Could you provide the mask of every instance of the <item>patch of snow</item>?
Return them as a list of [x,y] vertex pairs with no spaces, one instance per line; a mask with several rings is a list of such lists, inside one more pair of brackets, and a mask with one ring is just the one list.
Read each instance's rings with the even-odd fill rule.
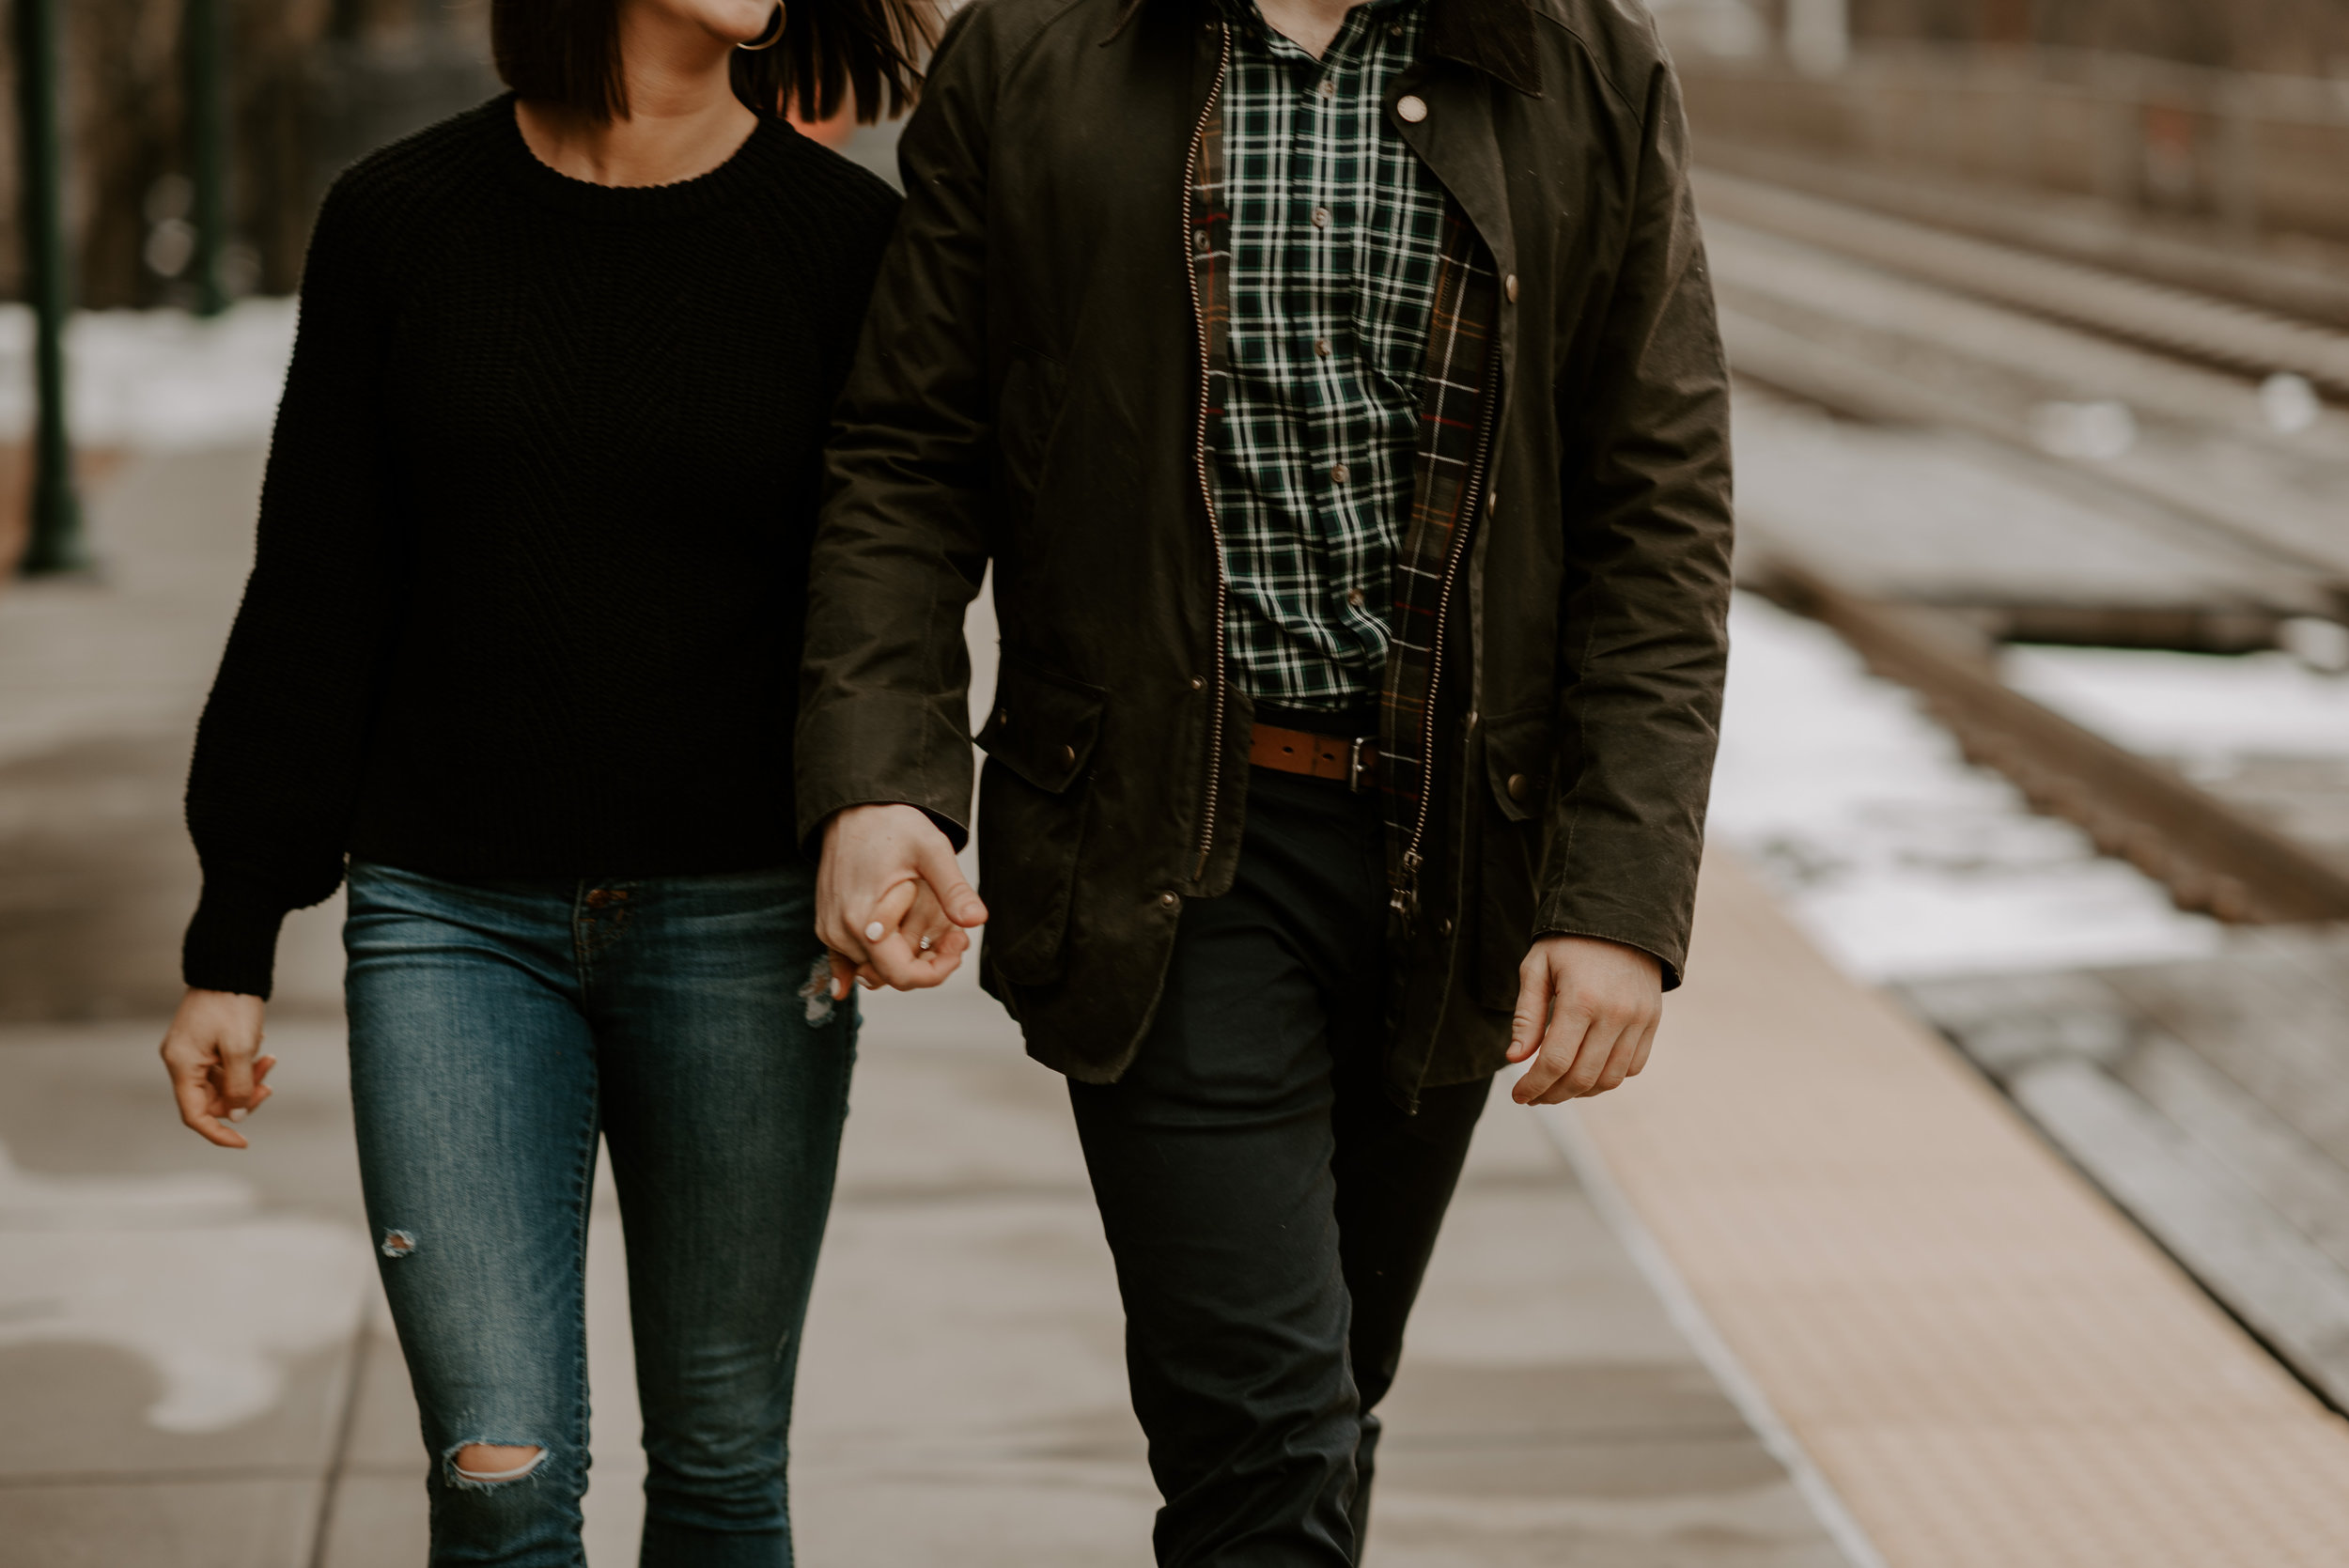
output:
[[2349,757],[2349,679],[2312,671],[2285,652],[2223,656],[2149,650],[2016,645],[2004,651],[1999,673],[2013,688],[2132,751],[2165,757],[2201,757],[2230,754],[2278,757]]
[[2036,815],[1999,773],[1969,765],[1906,689],[1873,676],[1832,631],[1741,593],[1733,610],[1731,675],[1710,816],[1713,835],[1751,861],[1797,922],[1844,970],[1869,983],[2158,961],[2210,954],[2219,943],[2217,923],[2175,909],[2162,888],[2126,864],[2100,857],[2085,835],[2067,823]]
[[[69,429],[77,444],[153,450],[185,449],[257,442],[270,435],[291,352],[297,309],[291,299],[253,298],[210,321],[173,310],[88,312],[74,316],[67,330]],[[24,440],[33,424],[33,318],[28,307],[0,304],[0,440]]]

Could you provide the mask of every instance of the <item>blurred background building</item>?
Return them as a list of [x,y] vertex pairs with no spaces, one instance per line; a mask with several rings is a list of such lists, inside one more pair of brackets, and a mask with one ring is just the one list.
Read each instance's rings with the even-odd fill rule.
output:
[[[1963,209],[1965,196],[2025,194],[2080,219],[2219,236],[2260,253],[2337,267],[2349,238],[2349,7],[2326,0],[1665,0],[1657,7],[1685,74],[1703,156],[1724,166],[1798,177],[1882,199],[1921,178],[1963,188],[1945,209]],[[1906,208],[1929,198],[1912,188]]]

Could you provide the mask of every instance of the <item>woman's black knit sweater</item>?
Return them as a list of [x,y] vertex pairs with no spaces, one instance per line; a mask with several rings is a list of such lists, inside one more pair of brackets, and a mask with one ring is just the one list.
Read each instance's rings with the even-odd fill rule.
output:
[[187,807],[206,881],[183,952],[189,985],[267,996],[281,918],[334,892],[347,856],[458,879],[601,878],[752,870],[794,859],[790,741],[821,445],[898,199],[882,182],[780,122],[763,122],[726,164],[689,182],[612,189],[567,179],[536,160],[502,98],[369,157],[340,179],[320,211],[303,282],[301,325],[262,495],[256,565],[198,734]]

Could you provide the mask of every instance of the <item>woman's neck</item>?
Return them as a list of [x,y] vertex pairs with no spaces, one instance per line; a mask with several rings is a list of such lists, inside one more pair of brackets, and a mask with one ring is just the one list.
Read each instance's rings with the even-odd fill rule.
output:
[[755,128],[756,118],[732,92],[729,74],[733,42],[655,7],[623,6],[619,40],[629,114],[600,121],[563,105],[534,100],[517,101],[517,120],[526,144],[540,161],[569,178],[605,186],[649,186],[677,183],[708,173],[730,159]]

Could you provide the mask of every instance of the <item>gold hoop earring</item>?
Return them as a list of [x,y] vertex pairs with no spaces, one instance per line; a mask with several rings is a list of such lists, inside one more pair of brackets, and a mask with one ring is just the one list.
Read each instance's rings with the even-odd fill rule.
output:
[[779,2],[776,7],[772,25],[756,39],[736,45],[738,49],[746,52],[761,52],[771,48],[781,41],[786,26],[786,6]]

